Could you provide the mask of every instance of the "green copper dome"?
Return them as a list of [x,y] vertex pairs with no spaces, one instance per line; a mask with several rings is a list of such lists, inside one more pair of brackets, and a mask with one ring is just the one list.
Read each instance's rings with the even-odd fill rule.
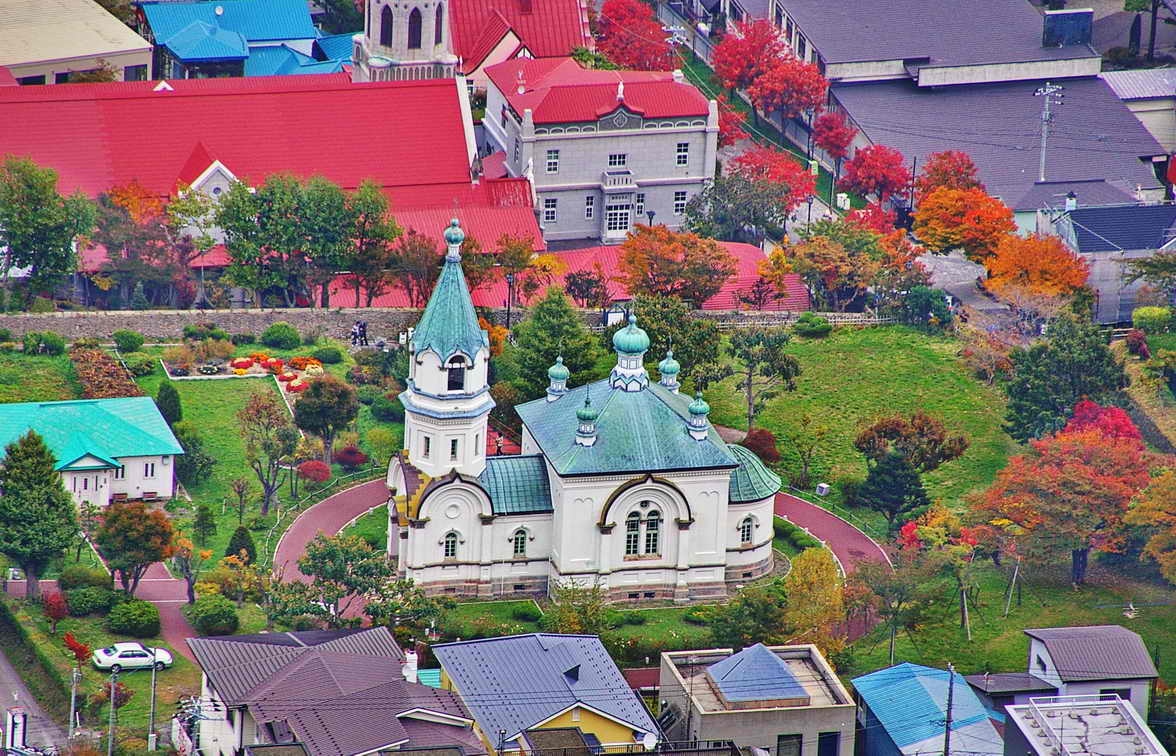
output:
[[741,464],[731,475],[729,486],[729,500],[734,503],[746,503],[760,501],[774,495],[781,487],[781,478],[766,467],[758,457],[747,448],[734,444],[727,444],[727,450]]
[[464,232],[461,228],[458,218],[452,218],[450,225],[444,232],[444,237],[447,243],[451,245],[458,245],[462,244],[465,238]]
[[679,362],[673,358],[673,350],[668,348],[665,359],[658,363],[658,368],[660,375],[665,376],[677,375],[680,371],[681,366]]
[[570,377],[570,371],[563,363],[563,359],[560,355],[554,364],[548,369],[547,374],[550,380],[555,381],[567,381]]
[[632,355],[642,354],[648,350],[650,345],[650,339],[645,331],[636,325],[636,318],[635,314],[630,314],[628,320],[628,326],[617,331],[613,338],[613,346],[617,352]]
[[599,415],[599,411],[591,405],[590,397],[586,395],[584,405],[576,410],[576,415],[578,420],[583,423],[594,423],[597,419]]
[[708,414],[710,410],[709,405],[703,400],[701,392],[697,392],[694,399],[687,408],[689,413],[694,416],[703,416]]

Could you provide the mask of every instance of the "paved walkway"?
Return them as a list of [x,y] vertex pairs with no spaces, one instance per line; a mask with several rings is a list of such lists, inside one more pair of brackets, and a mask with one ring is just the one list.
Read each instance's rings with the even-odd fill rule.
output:
[[806,530],[814,536],[826,543],[841,563],[846,573],[852,573],[860,563],[868,561],[889,562],[882,548],[867,535],[846,521],[818,506],[792,495],[780,492],[776,495],[775,514]]
[[273,562],[274,570],[283,576],[284,580],[307,580],[297,567],[297,561],[304,554],[306,545],[320,532],[329,535],[335,534],[353,519],[385,503],[388,498],[388,490],[384,479],[377,479],[337,493],[311,507],[298,516],[282,537],[275,550]]
[[26,743],[31,746],[41,748],[51,745],[64,746],[66,742],[66,732],[53,721],[39,705],[5,655],[0,653],[0,703],[6,708],[13,706],[23,706],[28,713]]
[[186,584],[184,580],[173,577],[162,563],[156,563],[150,566],[141,580],[136,593],[137,598],[148,601],[156,605],[160,613],[161,635],[165,641],[183,656],[194,662],[195,660],[185,640],[198,634],[188,622],[181,609],[187,602]]

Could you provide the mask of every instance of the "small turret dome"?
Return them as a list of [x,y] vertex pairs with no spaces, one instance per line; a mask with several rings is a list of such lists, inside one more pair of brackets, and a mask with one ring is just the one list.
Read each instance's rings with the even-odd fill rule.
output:
[[658,365],[658,369],[661,376],[676,376],[680,371],[681,367],[679,362],[673,358],[673,353],[672,349],[668,349],[665,357]]
[[636,317],[633,313],[628,316],[628,326],[617,331],[613,338],[613,346],[617,352],[632,355],[639,355],[649,350],[650,340],[646,332],[636,325]]
[[465,236],[464,231],[461,229],[459,219],[453,218],[444,232],[444,237],[447,243],[451,245],[459,245],[463,243]]
[[586,424],[595,422],[599,415],[599,411],[591,405],[590,397],[586,397],[584,405],[576,410],[576,415],[578,420],[582,423]]
[[710,408],[707,402],[703,401],[702,394],[700,391],[696,393],[694,401],[692,401],[688,407],[688,412],[695,417],[709,415]]
[[551,381],[567,381],[570,377],[570,370],[564,365],[562,356],[558,356],[555,363],[548,369],[547,374]]

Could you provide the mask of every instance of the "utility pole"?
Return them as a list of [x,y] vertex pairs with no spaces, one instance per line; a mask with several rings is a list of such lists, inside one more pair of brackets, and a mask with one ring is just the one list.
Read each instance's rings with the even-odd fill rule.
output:
[[77,689],[81,674],[80,670],[76,665],[71,671],[71,687],[70,710],[67,732],[67,740],[72,740],[74,733],[76,714],[76,705]]
[[153,662],[151,672],[151,692],[149,718],[147,741],[148,745],[148,750],[152,751],[156,750],[157,736],[155,729],[156,695],[156,685],[158,666],[153,657]]
[[116,695],[116,686],[118,673],[112,669],[110,678],[108,694],[110,704],[107,743],[107,756],[113,756],[113,744],[115,735]]
[[950,756],[950,749],[952,718],[954,683],[954,666],[949,662],[947,666],[948,676],[948,685],[945,724],[943,756]]
[[1049,131],[1053,116],[1051,112],[1051,106],[1055,104],[1061,105],[1064,97],[1061,93],[1064,87],[1047,82],[1035,91],[1034,96],[1039,96],[1044,98],[1041,121],[1040,149],[1038,182],[1046,182],[1046,156]]

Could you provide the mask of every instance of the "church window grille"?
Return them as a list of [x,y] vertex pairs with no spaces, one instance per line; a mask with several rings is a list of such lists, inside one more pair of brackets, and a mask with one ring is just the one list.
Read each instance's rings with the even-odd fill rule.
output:
[[381,12],[380,37],[380,44],[384,46],[392,46],[393,42],[393,30],[394,26],[393,13],[390,7],[384,6]]
[[435,38],[434,45],[438,45],[442,44],[443,38],[444,10],[444,6],[439,4],[436,9],[435,16],[435,23],[434,36]]
[[515,531],[512,537],[513,553],[513,557],[526,557],[526,546],[528,538],[526,531],[520,529]]
[[746,545],[751,543],[753,538],[754,522],[751,517],[746,517],[740,524],[739,528],[740,540],[741,544]]
[[653,511],[647,517],[645,523],[645,534],[644,553],[647,555],[655,555],[660,553],[660,532],[661,516],[659,512]]
[[458,535],[454,532],[449,532],[444,536],[443,543],[443,552],[444,558],[449,559],[457,558]]
[[635,556],[640,554],[640,541],[641,519],[640,513],[633,512],[628,515],[626,522],[626,528],[625,551],[625,556]]
[[457,461],[459,454],[459,443],[458,439],[450,439],[450,461]]
[[454,357],[449,362],[447,366],[447,390],[460,392],[465,390],[465,374],[466,370],[464,362],[458,357]]
[[420,49],[422,45],[422,16],[419,8],[415,8],[409,13],[408,24],[408,49]]

